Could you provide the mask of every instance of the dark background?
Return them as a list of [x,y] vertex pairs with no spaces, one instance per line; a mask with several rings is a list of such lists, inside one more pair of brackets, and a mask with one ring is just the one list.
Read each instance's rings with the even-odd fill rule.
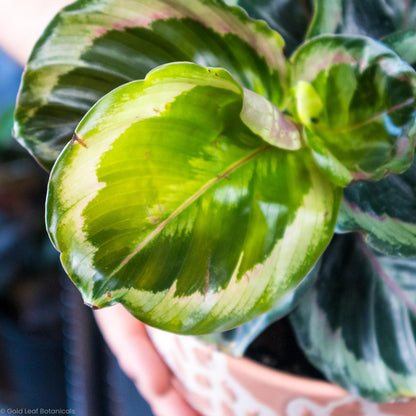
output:
[[105,344],[96,326],[90,310],[83,305],[79,294],[60,267],[59,256],[49,241],[44,227],[44,203],[47,180],[47,175],[11,137],[13,109],[19,85],[22,68],[0,50],[0,413],[8,414],[23,409],[60,409],[79,416],[152,416],[149,406],[137,392],[133,384],[120,369],[116,360]]

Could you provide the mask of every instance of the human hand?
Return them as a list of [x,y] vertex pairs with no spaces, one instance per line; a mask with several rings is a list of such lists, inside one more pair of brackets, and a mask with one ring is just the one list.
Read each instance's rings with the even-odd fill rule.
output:
[[95,317],[103,335],[110,348],[115,355],[122,369],[133,381],[140,392],[148,402],[156,416],[195,416],[200,415],[186,401],[178,390],[178,385],[176,379],[156,350],[145,329],[145,325],[136,319],[121,305],[116,305],[95,312]]
[[12,1],[5,1],[1,3],[0,24],[0,47],[18,62],[24,66],[36,41],[40,36],[50,21],[59,10],[75,0],[14,0]]

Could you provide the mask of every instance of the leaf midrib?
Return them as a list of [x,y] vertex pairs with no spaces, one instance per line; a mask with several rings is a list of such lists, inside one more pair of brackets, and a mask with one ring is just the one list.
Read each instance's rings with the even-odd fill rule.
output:
[[140,243],[131,253],[124,258],[117,268],[109,275],[108,280],[112,277],[128,264],[133,257],[137,254],[158,235],[159,235],[168,224],[185,210],[189,206],[203,195],[216,184],[221,180],[227,178],[232,173],[244,165],[257,156],[266,151],[267,151],[274,147],[270,145],[266,145],[259,148],[236,162],[214,178],[209,181],[196,192],[192,195],[175,210],[162,222],[143,240]]

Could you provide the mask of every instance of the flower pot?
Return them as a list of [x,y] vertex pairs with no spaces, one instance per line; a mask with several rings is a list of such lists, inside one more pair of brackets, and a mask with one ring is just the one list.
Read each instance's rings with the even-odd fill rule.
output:
[[323,381],[319,381],[292,375],[271,369],[244,358],[238,359],[216,350],[194,337],[177,335],[148,327],[149,334],[158,350],[177,378],[187,399],[195,409],[207,416],[340,416],[416,416],[416,400],[402,403],[380,404],[369,402],[353,395],[339,387]]

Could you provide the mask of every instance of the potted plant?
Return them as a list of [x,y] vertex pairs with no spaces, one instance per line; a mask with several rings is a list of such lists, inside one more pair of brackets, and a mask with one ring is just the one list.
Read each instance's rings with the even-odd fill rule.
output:
[[[317,414],[328,414],[338,406],[327,403],[335,397],[343,405],[364,406],[368,415],[382,410],[371,402],[407,401],[416,394],[414,333],[416,305],[414,293],[415,219],[415,183],[413,159],[415,143],[416,43],[416,5],[410,1],[387,5],[384,1],[306,1],[126,0],[83,0],[66,7],[55,17],[35,46],[25,71],[15,113],[15,137],[51,174],[48,190],[46,221],[51,241],[60,252],[64,268],[91,307],[99,308],[119,302],[144,323],[175,333],[208,336],[210,341],[241,352],[259,331],[275,319],[288,314],[299,344],[312,363],[330,380],[370,401],[346,398],[344,391],[318,381],[311,385],[329,394],[310,404],[285,400],[287,414],[298,414],[306,408]],[[229,403],[213,410],[200,401],[200,409],[210,414],[232,414],[231,403],[238,403],[236,390],[221,384],[217,387],[228,394]],[[240,411],[272,415],[270,407],[255,408],[240,407]],[[389,412],[415,412],[415,404],[410,401]],[[272,377],[270,371],[254,367],[258,376]],[[285,377],[273,387],[295,382]],[[183,338],[172,335],[180,351]],[[211,382],[200,377],[200,386]],[[214,335],[241,326],[233,332]]]

